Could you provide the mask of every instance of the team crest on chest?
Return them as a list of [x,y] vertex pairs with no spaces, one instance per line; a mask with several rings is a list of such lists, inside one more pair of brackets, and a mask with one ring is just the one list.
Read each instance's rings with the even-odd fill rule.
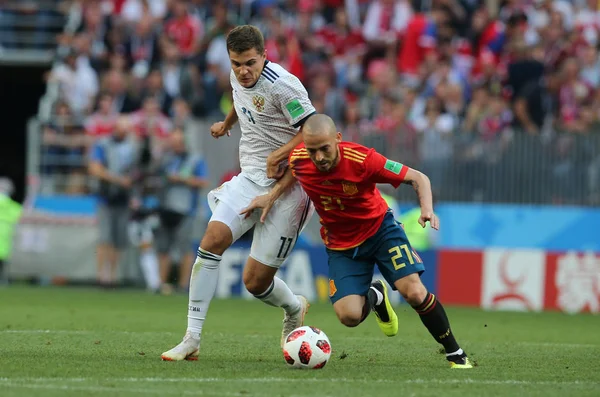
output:
[[356,185],[356,184],[348,182],[342,182],[343,192],[346,194],[350,195],[354,195],[358,193],[358,188]]
[[265,104],[265,99],[264,97],[259,95],[255,95],[254,97],[253,95],[252,101],[254,106],[258,112],[262,112],[264,110]]

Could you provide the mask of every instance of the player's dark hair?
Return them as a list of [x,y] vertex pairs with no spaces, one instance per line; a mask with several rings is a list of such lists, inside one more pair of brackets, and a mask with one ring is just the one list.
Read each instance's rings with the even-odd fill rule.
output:
[[234,52],[239,54],[254,48],[258,54],[263,54],[265,49],[264,38],[261,32],[257,27],[250,25],[240,25],[231,30],[227,36],[226,43],[228,52]]

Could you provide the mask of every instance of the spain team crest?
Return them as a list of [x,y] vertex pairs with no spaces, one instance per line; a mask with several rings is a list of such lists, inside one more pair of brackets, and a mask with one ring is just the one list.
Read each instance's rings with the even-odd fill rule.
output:
[[354,195],[358,193],[358,189],[356,185],[356,184],[348,182],[342,182],[343,192],[346,194],[350,195]]
[[255,95],[252,100],[253,102],[253,104],[258,112],[262,112],[264,109],[265,103],[265,99],[264,97],[259,95]]
[[334,296],[337,291],[337,289],[335,285],[335,283],[333,279],[330,279],[329,282],[329,296],[332,297]]

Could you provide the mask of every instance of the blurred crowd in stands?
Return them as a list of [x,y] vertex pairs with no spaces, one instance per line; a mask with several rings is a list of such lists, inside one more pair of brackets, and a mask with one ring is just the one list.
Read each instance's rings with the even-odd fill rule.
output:
[[184,129],[191,118],[220,118],[232,108],[229,81],[230,65],[224,39],[231,28],[244,22],[259,26],[265,36],[268,59],[286,67],[303,81],[317,110],[335,118],[345,138],[376,148],[382,153],[428,173],[440,200],[589,204],[600,203],[600,57],[600,0],[303,0],[73,0],[62,5],[68,20],[66,31],[58,37],[60,62],[48,74],[49,81],[60,82],[60,100],[54,104],[54,116],[43,128],[44,173],[60,167],[72,176],[67,189],[73,194],[86,192],[84,162],[78,162],[96,139],[113,134],[119,114],[128,113],[132,134],[158,141],[156,153],[160,153],[161,142],[175,128]]

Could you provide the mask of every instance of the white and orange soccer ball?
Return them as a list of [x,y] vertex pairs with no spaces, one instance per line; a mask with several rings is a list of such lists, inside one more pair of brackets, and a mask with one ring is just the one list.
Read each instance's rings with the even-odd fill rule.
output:
[[316,369],[323,368],[328,361],[331,355],[331,344],[326,334],[320,329],[310,326],[303,326],[294,330],[287,336],[283,349],[283,355],[288,365],[294,368],[307,369]]

